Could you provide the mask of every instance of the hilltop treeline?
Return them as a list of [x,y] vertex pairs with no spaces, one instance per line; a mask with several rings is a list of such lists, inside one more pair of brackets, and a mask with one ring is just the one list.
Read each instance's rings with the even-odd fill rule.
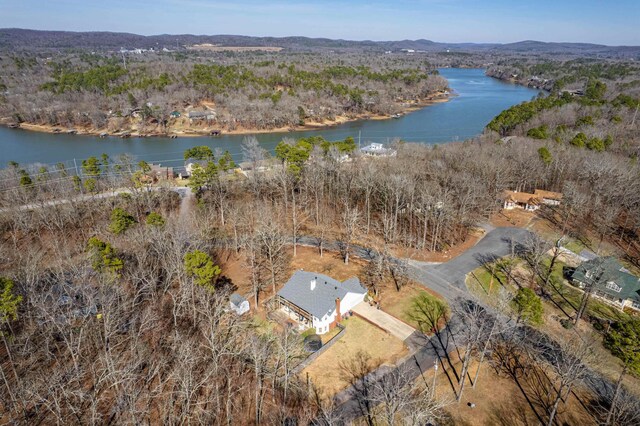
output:
[[[447,83],[424,58],[347,55],[334,56],[300,55],[233,54],[161,53],[148,52],[144,55],[106,56],[85,53],[64,55],[53,58],[7,55],[0,62],[3,69],[1,83],[4,88],[0,102],[0,117],[8,124],[23,122],[67,129],[72,127],[111,132],[136,129],[141,133],[163,133],[172,128],[181,130],[206,126],[229,130],[241,128],[261,130],[319,123],[342,116],[387,115],[404,111],[408,106],[421,104],[447,89]],[[190,110],[210,112],[207,120],[189,120],[187,115]]]

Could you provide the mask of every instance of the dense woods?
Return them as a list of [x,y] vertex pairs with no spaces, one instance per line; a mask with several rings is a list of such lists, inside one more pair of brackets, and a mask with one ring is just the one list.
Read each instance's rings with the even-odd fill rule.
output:
[[[143,134],[201,128],[207,126],[231,131],[239,129],[260,130],[300,126],[334,120],[340,117],[352,118],[367,115],[391,115],[423,103],[443,93],[448,84],[425,58],[372,56],[349,54],[317,56],[312,54],[222,53],[191,52],[183,53],[150,52],[143,55],[66,54],[53,57],[31,54],[16,55],[7,53],[1,56],[3,93],[0,99],[0,116],[6,124],[23,122],[67,129],[76,127],[93,132],[115,132],[135,129]],[[187,114],[191,111],[209,111],[210,116],[194,119]]]
[[635,64],[623,62],[559,61],[546,61],[527,65],[495,66],[487,70],[488,75],[538,87],[542,82],[550,90],[549,94],[507,109],[492,120],[486,127],[502,136],[515,135],[550,141],[550,145],[567,144],[599,152],[610,150],[634,159],[639,155],[640,143],[637,130],[638,110],[640,103],[640,69]]
[[[279,167],[243,178],[216,166],[196,189],[200,205],[189,215],[174,192],[150,189],[139,176],[144,164],[136,165],[126,158],[86,160],[83,182],[61,170],[14,165],[2,171],[1,271],[4,291],[3,405],[13,418],[64,422],[147,421],[162,418],[171,423],[241,421],[276,423],[287,417],[310,418],[327,409],[290,370],[301,357],[300,338],[228,313],[226,297],[235,286],[216,265],[227,250],[245,252],[256,303],[262,303],[276,283],[282,282],[289,259],[282,247],[296,244],[302,236],[341,243],[343,260],[347,262],[353,244],[365,244],[381,253],[392,253],[397,246],[440,251],[465,239],[470,228],[482,222],[498,208],[496,198],[504,188],[563,190],[566,198],[557,218],[559,224],[575,234],[592,228],[604,239],[613,239],[637,251],[640,195],[638,164],[609,151],[595,152],[568,145],[550,146],[551,161],[542,161],[536,152],[543,142],[495,143],[486,137],[468,143],[434,147],[397,143],[398,156],[373,160],[355,155],[351,162],[338,162],[339,150],[308,142],[284,141],[278,155]],[[86,198],[27,211],[15,210],[21,204],[78,196],[87,189],[86,180],[93,180],[92,189],[126,185],[132,192],[110,199]],[[244,143],[245,161],[260,162],[266,157],[252,139]],[[302,162],[290,151],[296,147],[309,147]],[[371,279],[366,282],[374,292],[378,281]]]

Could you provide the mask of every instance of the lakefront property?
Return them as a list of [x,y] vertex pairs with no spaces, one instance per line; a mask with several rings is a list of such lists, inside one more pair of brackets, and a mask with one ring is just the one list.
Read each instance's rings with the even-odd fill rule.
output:
[[282,310],[298,323],[300,329],[315,328],[317,334],[324,334],[336,326],[341,320],[343,315],[347,313],[354,307],[363,301],[367,291],[362,285],[357,277],[341,282],[323,274],[301,270],[296,272],[276,295],[276,302]]

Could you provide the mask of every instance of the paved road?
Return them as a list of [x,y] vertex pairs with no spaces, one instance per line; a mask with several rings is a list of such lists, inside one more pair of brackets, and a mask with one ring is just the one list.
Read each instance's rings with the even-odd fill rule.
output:
[[[494,260],[511,253],[513,247],[525,243],[530,231],[518,228],[496,228],[489,231],[476,245],[457,257],[445,263],[439,264],[431,264],[409,260],[409,272],[412,277],[423,285],[437,292],[450,301],[458,297],[469,295],[465,283],[466,275],[487,261]],[[460,324],[454,316],[445,329],[441,331],[439,335],[428,338],[417,331],[404,341],[411,348],[416,349],[415,353],[395,367],[384,366],[372,373],[368,378],[374,380],[380,380],[395,368],[400,368],[404,372],[414,378],[418,378],[422,373],[433,367],[436,362],[442,363],[446,354],[453,350],[454,344],[450,337],[455,334]],[[347,423],[363,415],[362,409],[352,387],[335,396],[338,413],[342,419]]]
[[445,263],[433,265],[409,260],[410,276],[417,281],[440,294],[448,300],[452,300],[467,293],[467,289],[465,283],[466,275],[486,262],[495,260],[509,254],[516,247],[525,243],[530,234],[527,230],[519,228],[500,227],[492,230],[487,234],[474,246],[459,256]]
[[368,302],[362,302],[351,309],[356,313],[402,341],[404,341],[410,337],[416,330],[407,324],[401,321],[381,310],[377,309],[369,304]]
[[[4,208],[0,209],[0,213],[17,209],[19,211],[24,211],[33,210],[65,204],[73,202],[79,202],[91,200],[115,197],[121,194],[131,194],[135,191],[125,188],[120,188],[96,194],[85,194],[70,198],[41,201],[27,204],[11,208]],[[164,189],[178,193],[183,199],[192,197],[192,193],[191,189],[187,187],[149,187],[151,188],[137,190],[138,192],[151,191],[156,191]]]
[[[525,243],[530,233],[526,229],[506,227],[495,228],[486,226],[488,233],[474,246],[459,256],[445,263],[432,263],[416,261],[411,259],[391,259],[397,262],[407,262],[410,277],[423,285],[440,294],[449,301],[468,293],[465,283],[466,275],[486,262],[498,259],[511,253],[512,249]],[[375,250],[358,246],[351,246],[352,255],[368,260],[374,259],[378,254]],[[317,247],[317,242],[313,237],[302,236],[297,239],[300,245]],[[339,244],[335,242],[324,242],[325,250],[339,251]]]

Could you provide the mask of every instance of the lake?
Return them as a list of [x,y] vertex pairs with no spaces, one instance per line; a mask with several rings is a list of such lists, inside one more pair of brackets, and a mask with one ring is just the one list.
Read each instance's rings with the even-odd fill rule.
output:
[[[256,135],[260,143],[271,152],[283,137],[297,138],[312,135],[320,135],[329,140],[343,139],[351,135],[357,140],[360,133],[362,145],[372,142],[386,142],[397,137],[406,141],[433,144],[464,140],[480,134],[487,123],[504,109],[535,97],[540,91],[496,80],[486,76],[483,69],[441,69],[439,73],[447,79],[455,96],[447,102],[431,105],[397,119],[381,120],[365,120],[347,123],[320,130]],[[241,160],[240,144],[245,135],[223,135],[215,138],[203,137],[188,137],[173,139],[156,137],[123,139],[111,137],[103,139],[91,136],[40,133],[0,127],[0,167],[5,167],[9,160],[25,164],[37,162],[51,164],[62,162],[71,165],[74,159],[81,159],[106,153],[113,158],[124,153],[133,154],[138,160],[159,163],[165,166],[179,166],[183,163],[182,154],[187,148],[199,145],[207,145],[214,149],[229,150],[236,160]]]

